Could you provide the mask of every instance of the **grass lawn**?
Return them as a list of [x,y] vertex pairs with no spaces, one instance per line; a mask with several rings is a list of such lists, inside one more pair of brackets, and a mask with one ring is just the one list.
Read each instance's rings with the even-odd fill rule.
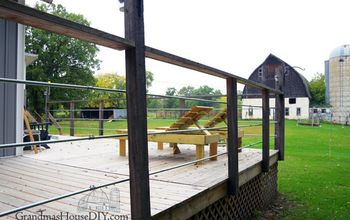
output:
[[[286,121],[285,154],[285,161],[279,162],[279,191],[293,204],[276,217],[280,219],[342,219],[346,220],[350,219],[350,127],[344,127],[338,125],[324,124],[320,127],[297,126],[295,121]],[[76,136],[93,135],[98,135],[98,122],[85,122],[75,122]],[[243,145],[255,142],[261,140],[261,127],[249,127],[243,129],[245,135],[251,134],[251,138],[243,138]],[[128,123],[124,120],[109,122],[104,123],[105,130],[105,134],[115,134],[114,130],[118,128],[126,128]],[[156,119],[150,119],[148,122],[148,128],[152,128],[164,126],[168,126],[176,120]],[[64,134],[69,135],[69,122],[61,122],[62,127],[64,127]],[[261,123],[259,121],[240,121],[240,125]],[[57,130],[51,126],[50,131],[51,134],[57,134]],[[271,127],[271,136],[273,133],[273,124]],[[273,145],[273,137],[270,144]]]
[[279,163],[279,191],[284,194],[289,200],[294,201],[296,205],[285,213],[284,219],[350,219],[350,127],[344,127],[337,125],[324,124],[320,127],[297,126],[295,121],[286,121],[285,161]]

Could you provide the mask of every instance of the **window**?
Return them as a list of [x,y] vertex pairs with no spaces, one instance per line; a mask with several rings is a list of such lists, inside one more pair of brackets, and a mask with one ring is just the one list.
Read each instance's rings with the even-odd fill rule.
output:
[[299,106],[297,109],[296,115],[299,116],[301,115],[301,108]]
[[318,113],[318,109],[316,108],[314,108],[313,111],[313,113],[316,113],[314,114]]
[[285,108],[285,116],[289,116],[289,108]]
[[248,115],[251,116],[253,116],[253,108],[251,107],[249,107],[248,111]]
[[321,111],[322,113],[326,113],[326,109],[322,109]]
[[263,74],[263,67],[260,67],[258,70],[258,77],[260,77],[261,78]]
[[296,98],[289,98],[289,104],[296,104]]

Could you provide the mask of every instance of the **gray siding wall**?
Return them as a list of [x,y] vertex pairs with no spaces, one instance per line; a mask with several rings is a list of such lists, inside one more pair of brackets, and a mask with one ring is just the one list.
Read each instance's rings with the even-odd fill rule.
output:
[[[18,31],[16,23],[0,19],[0,77],[5,78],[17,78],[17,37]],[[0,83],[0,144],[9,143],[16,143],[16,84],[8,84]],[[10,148],[8,149],[0,149],[0,157],[16,155],[16,148]]]

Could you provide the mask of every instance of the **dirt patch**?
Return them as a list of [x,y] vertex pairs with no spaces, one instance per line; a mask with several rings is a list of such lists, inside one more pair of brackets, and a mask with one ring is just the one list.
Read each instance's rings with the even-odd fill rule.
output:
[[259,219],[266,220],[275,220],[280,219],[289,214],[287,212],[299,205],[294,201],[289,200],[285,195],[279,193],[276,200],[274,202],[268,209],[262,211]]

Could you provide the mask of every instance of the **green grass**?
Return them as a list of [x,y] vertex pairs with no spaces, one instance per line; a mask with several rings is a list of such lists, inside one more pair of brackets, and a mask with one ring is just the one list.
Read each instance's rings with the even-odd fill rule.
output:
[[285,213],[284,219],[350,219],[350,127],[344,127],[338,125],[324,124],[320,127],[297,126],[295,121],[286,121],[285,161],[279,163],[279,191],[284,194],[290,200],[294,201],[297,205],[293,208]]
[[[277,217],[281,219],[342,219],[346,220],[350,219],[350,127],[344,127],[338,125],[324,124],[320,127],[297,126],[295,121],[286,121],[285,154],[285,161],[279,162],[279,181],[278,179],[279,190],[285,197],[295,205],[291,206]],[[92,135],[98,135],[98,122],[85,122],[75,122],[77,136]],[[242,128],[245,134],[254,134],[259,136],[243,139],[243,145],[255,142],[261,140],[261,127],[254,127]],[[110,122],[103,123],[106,129],[104,134],[115,134],[114,130],[120,128],[126,128],[127,124],[125,120]],[[168,126],[176,120],[158,119],[150,119],[148,122],[148,128],[152,128]],[[61,126],[65,127],[64,134],[69,134],[69,122],[61,122]],[[240,125],[260,123],[258,121],[240,121]],[[50,127],[50,133],[57,133],[57,129]],[[273,133],[273,124],[271,127],[271,136]],[[271,140],[271,147],[273,144],[273,137]],[[257,145],[256,148],[261,148],[261,145]]]
[[[79,136],[98,135],[98,121],[74,121],[75,132],[75,136]],[[127,128],[127,121],[125,120],[110,121],[112,122],[104,121],[104,135],[116,134],[115,129],[122,129]],[[150,119],[147,121],[148,125],[148,129],[153,129],[159,127],[165,127],[169,126],[177,120],[175,119]],[[63,135],[69,135],[70,127],[70,121],[61,121],[59,123],[63,129]],[[258,121],[248,120],[246,121],[240,121],[241,125],[251,124],[262,123]],[[58,134],[58,130],[54,127],[50,125],[49,132],[51,134]],[[202,120],[204,121],[200,121],[200,124],[204,124],[207,120]],[[217,126],[226,126],[223,122],[222,124]],[[247,129],[253,129],[255,133],[254,128],[244,128]]]

